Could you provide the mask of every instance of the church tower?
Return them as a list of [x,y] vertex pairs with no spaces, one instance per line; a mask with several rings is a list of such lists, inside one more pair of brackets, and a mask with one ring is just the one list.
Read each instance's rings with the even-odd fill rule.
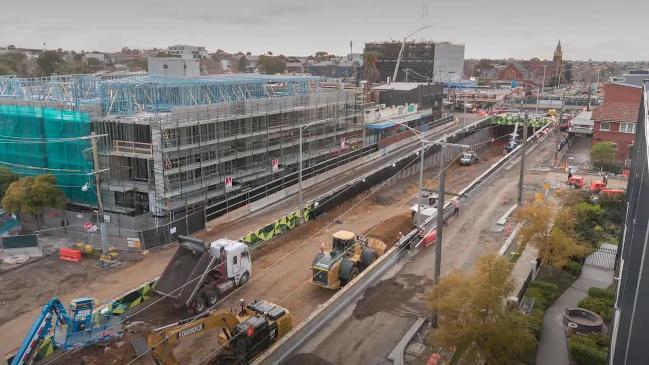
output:
[[554,64],[556,65],[560,65],[562,61],[562,51],[561,44],[560,39],[554,52],[553,61]]

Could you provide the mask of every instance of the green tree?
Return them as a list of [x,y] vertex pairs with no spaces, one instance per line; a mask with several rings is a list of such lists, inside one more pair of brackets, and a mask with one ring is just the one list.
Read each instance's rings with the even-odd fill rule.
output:
[[249,63],[246,57],[245,56],[241,56],[238,61],[237,64],[237,68],[238,72],[244,72],[246,71],[249,64]]
[[546,202],[536,202],[518,209],[517,217],[525,222],[519,233],[519,237],[523,244],[530,244],[535,247],[538,251],[539,258],[543,264],[548,265],[551,269],[560,269],[567,265],[571,258],[578,257],[582,257],[585,253],[585,248],[568,232],[572,229],[571,222],[563,220],[555,225],[557,218],[565,217],[567,211],[563,210],[556,214],[553,208],[549,206]]
[[66,204],[66,199],[63,191],[56,186],[56,181],[54,175],[39,175],[35,177],[31,176],[24,177],[10,184],[2,200],[2,206],[7,212],[19,215],[30,215],[36,217],[37,223],[45,207],[64,209]]
[[364,62],[363,67],[363,74],[362,78],[370,83],[378,82],[381,78],[381,76],[377,66],[378,58],[378,54],[375,52],[365,52],[363,55]]
[[590,154],[591,160],[596,167],[604,169],[609,169],[615,165],[616,159],[616,145],[611,142],[601,142],[593,145]]
[[41,75],[47,76],[57,72],[60,67],[65,64],[60,52],[51,50],[49,51],[45,51],[40,54],[37,60],[37,64]]
[[31,76],[29,73],[29,69],[27,57],[24,53],[20,52],[8,52],[8,53],[0,55],[0,75],[4,74],[5,75],[9,74],[18,76],[19,77],[24,77]]
[[0,201],[1,201],[5,194],[8,188],[11,184],[19,179],[19,176],[10,171],[8,168],[4,167],[0,167]]
[[430,309],[438,313],[438,329],[433,334],[433,343],[446,348],[467,349],[462,358],[468,363],[505,364],[521,359],[533,346],[535,342],[534,336],[519,313],[506,309],[505,302],[513,289],[509,263],[502,257],[493,254],[479,258],[474,272],[469,274],[457,270],[443,277],[428,295],[428,302]]
[[284,73],[286,67],[286,63],[282,56],[261,55],[259,59],[259,65],[265,74],[273,74]]

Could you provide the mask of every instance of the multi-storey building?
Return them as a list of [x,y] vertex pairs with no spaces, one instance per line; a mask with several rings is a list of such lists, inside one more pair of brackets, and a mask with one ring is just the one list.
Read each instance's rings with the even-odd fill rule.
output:
[[[318,77],[270,76],[251,74],[196,77],[177,77],[143,76],[102,79],[89,75],[58,76],[39,79],[0,78],[0,125],[7,134],[19,139],[57,139],[33,147],[14,144],[0,151],[0,161],[21,173],[40,173],[57,172],[57,179],[72,203],[80,206],[96,204],[94,191],[99,189],[106,213],[113,216],[111,224],[119,221],[131,230],[142,230],[159,224],[156,217],[166,217],[161,224],[190,210],[204,212],[201,219],[209,219],[278,191],[296,183],[301,129],[303,133],[302,150],[306,178],[370,152],[362,143],[362,98],[354,90],[321,88]],[[88,136],[91,131],[101,136],[98,141],[99,166],[93,165]],[[94,187],[93,169],[100,171],[101,186]],[[125,215],[136,216],[130,219],[117,218]],[[79,187],[90,184],[90,188],[83,191]]]
[[[446,42],[406,42],[399,66],[399,71],[395,81],[442,81],[457,80],[463,77],[465,45]],[[402,44],[401,42],[394,41],[390,42],[374,42],[365,44],[365,52],[375,52],[378,56],[377,66],[381,79],[386,80],[388,76],[392,79]]]

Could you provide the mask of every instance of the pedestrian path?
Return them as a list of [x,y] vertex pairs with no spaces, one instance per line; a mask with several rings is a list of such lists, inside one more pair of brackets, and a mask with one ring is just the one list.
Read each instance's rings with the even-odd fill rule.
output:
[[585,265],[579,278],[549,307],[544,316],[544,320],[542,332],[537,352],[536,365],[569,365],[569,358],[567,344],[564,327],[562,323],[562,316],[566,308],[571,307],[575,307],[579,301],[587,296],[588,288],[593,287],[606,288],[610,286],[613,281],[614,272],[611,270]]

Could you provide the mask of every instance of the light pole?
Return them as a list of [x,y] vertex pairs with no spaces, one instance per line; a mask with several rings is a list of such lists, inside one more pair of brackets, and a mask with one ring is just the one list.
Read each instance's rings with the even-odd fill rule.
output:
[[543,65],[544,70],[543,73],[543,77],[541,86],[542,87],[537,89],[537,97],[536,108],[535,112],[538,116],[538,107],[540,95],[543,91],[542,91],[544,87],[545,82],[546,72],[548,65]]
[[108,240],[105,222],[104,212],[104,208],[101,193],[101,180],[100,173],[106,170],[99,170],[99,164],[97,143],[97,139],[105,135],[98,135],[94,132],[92,132],[90,137],[91,141],[92,152],[94,169],[93,173],[95,177],[96,193],[98,212],[98,221],[102,248],[102,252],[100,258],[100,265],[103,267],[107,266],[110,262],[110,258],[108,246]]
[[520,174],[519,178],[518,193],[518,198],[517,200],[518,206],[522,206],[523,200],[523,188],[524,178],[525,162],[527,143],[527,134],[529,114],[526,111],[523,126],[523,142],[521,150]]
[[319,120],[304,124],[299,126],[299,157],[298,155],[299,165],[298,173],[299,197],[300,219],[300,224],[305,223],[304,214],[304,209],[303,190],[302,186],[303,164],[303,153],[302,149],[303,137],[303,131],[309,127],[314,125],[332,121],[332,119],[325,119],[323,120]]

